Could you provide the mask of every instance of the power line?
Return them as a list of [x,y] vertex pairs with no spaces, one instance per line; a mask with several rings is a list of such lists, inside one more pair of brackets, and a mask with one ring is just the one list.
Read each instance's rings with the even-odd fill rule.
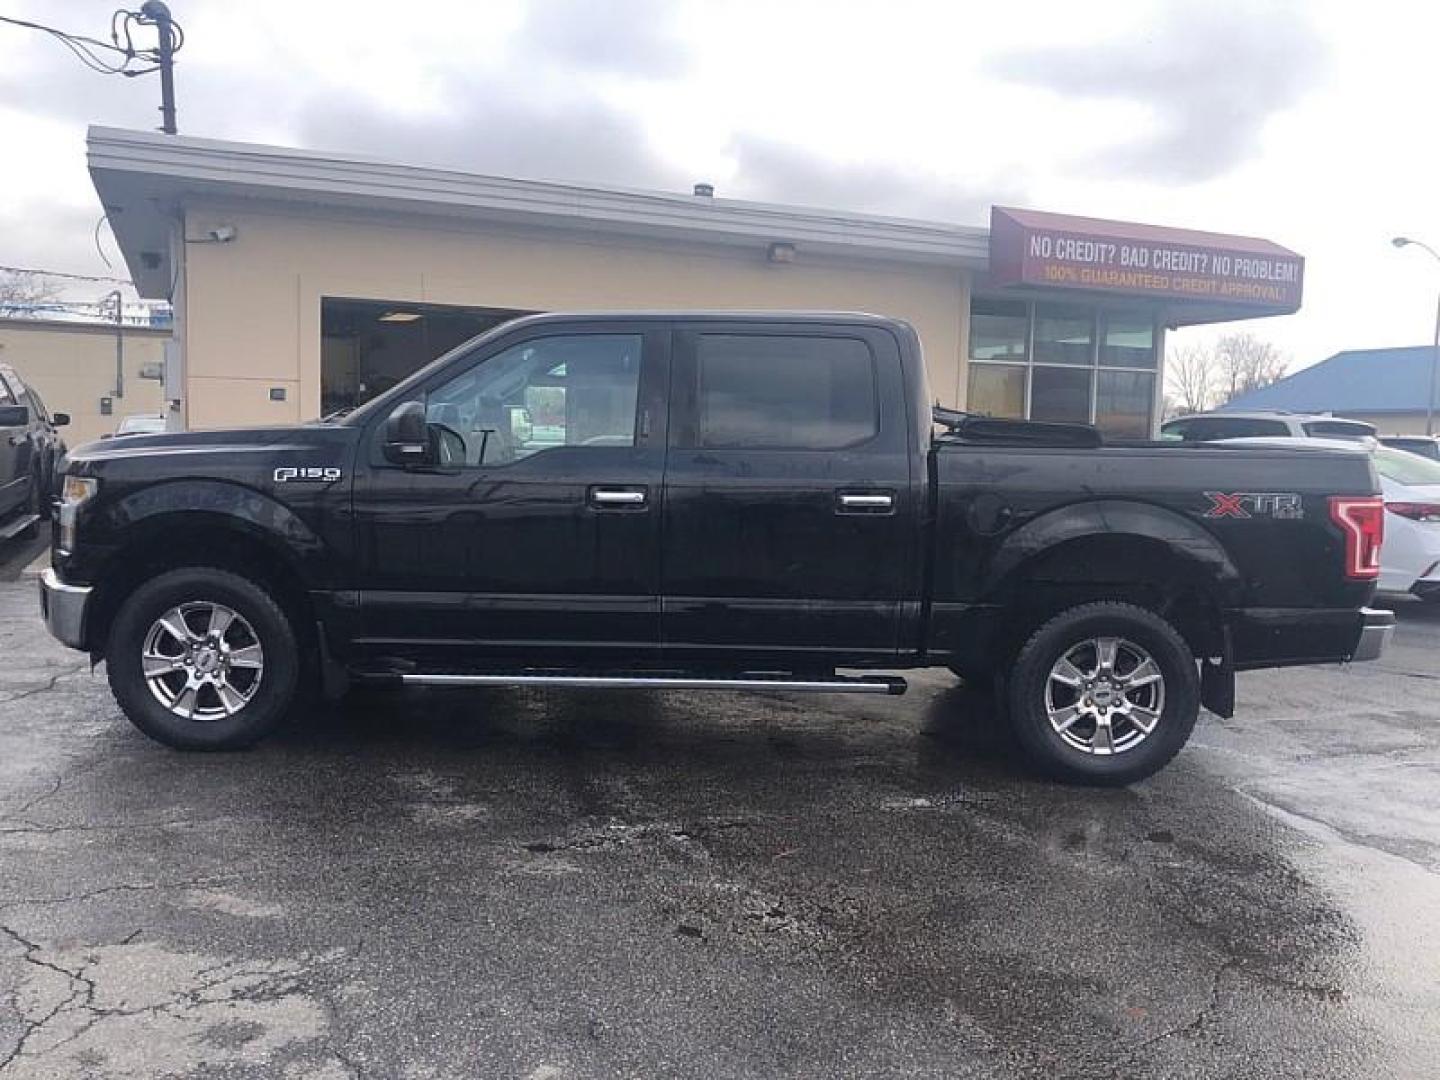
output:
[[[36,22],[0,15],[0,22],[41,32],[53,38],[66,48],[90,70],[100,74],[134,77],[160,71],[162,84],[163,132],[176,134],[173,83],[173,55],[183,47],[185,36],[182,28],[172,20],[168,7],[160,0],[146,0],[138,12],[120,9],[111,14],[111,42],[68,32]],[[155,27],[159,39],[156,48],[138,49],[134,44],[132,30],[134,26]],[[103,53],[117,54],[118,60],[109,59]],[[131,67],[137,61],[150,66]]]
[[[67,48],[91,70],[104,74],[125,74],[126,65],[137,56],[133,50],[128,51],[117,44],[112,44],[82,35],[74,34],[41,24],[6,16],[0,16],[0,21],[21,27],[40,31],[51,36]],[[95,53],[94,48],[116,53],[124,58],[118,66],[113,66]]]
[[135,286],[131,280],[114,277],[87,275],[33,268],[4,265],[0,265],[0,272],[4,272],[47,277],[54,277],[80,281],[97,282]]

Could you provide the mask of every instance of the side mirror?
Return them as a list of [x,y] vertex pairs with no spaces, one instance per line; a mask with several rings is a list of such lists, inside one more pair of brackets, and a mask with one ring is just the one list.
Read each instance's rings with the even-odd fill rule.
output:
[[71,418],[69,414],[64,412],[57,412],[52,415],[51,423],[53,427],[57,428],[66,426],[70,424]]
[[424,464],[432,462],[435,458],[431,450],[425,407],[420,401],[409,401],[398,404],[385,420],[384,455],[390,462],[403,465]]
[[27,427],[31,421],[28,407],[21,405],[5,405],[0,407],[0,428],[9,427]]
[[526,444],[533,439],[534,431],[533,419],[528,409],[521,407],[510,407],[508,410],[512,442],[518,445]]

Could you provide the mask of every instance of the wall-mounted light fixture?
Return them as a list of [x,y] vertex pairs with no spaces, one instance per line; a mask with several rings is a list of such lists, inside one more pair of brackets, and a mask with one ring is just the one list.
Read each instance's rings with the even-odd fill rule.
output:
[[777,264],[789,264],[795,262],[797,251],[795,244],[784,242],[774,242],[769,245],[767,256],[769,262]]
[[422,313],[400,310],[393,310],[384,313],[377,318],[377,322],[388,323],[409,323],[417,321],[423,318]]
[[207,229],[202,237],[185,239],[185,244],[226,244],[234,241],[238,235],[238,228],[232,224],[223,224]]

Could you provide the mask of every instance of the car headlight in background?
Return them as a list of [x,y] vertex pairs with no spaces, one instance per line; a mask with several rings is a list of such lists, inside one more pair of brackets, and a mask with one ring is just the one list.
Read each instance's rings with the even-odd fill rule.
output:
[[98,493],[99,481],[94,478],[67,475],[64,479],[62,490],[62,496],[58,514],[58,521],[60,529],[59,546],[62,551],[67,553],[75,547],[76,521],[79,508]]

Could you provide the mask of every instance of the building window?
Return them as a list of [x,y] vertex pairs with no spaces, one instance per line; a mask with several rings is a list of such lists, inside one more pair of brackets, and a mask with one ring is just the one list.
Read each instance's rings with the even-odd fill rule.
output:
[[1058,364],[1078,366],[1092,366],[1094,362],[1094,333],[1095,311],[1091,309],[1067,305],[1037,304],[1034,313],[1034,362],[1038,364]]
[[979,298],[973,301],[971,309],[970,358],[974,360],[997,362],[1026,362],[1028,356],[1029,318],[1028,306],[1025,302],[988,300]]
[[972,301],[967,406],[974,413],[1049,421],[1093,423],[1109,435],[1125,438],[1149,438],[1152,432],[1158,363],[1156,322],[1150,313],[1136,309],[1102,309],[1080,305],[977,297]]
[[1156,366],[1155,341],[1155,327],[1152,317],[1143,312],[1102,312],[1101,317],[1104,328],[1099,358],[1101,367],[1138,368],[1152,369]]
[[972,412],[990,416],[1021,417],[1025,416],[1025,401],[1027,368],[1021,365],[972,363],[969,369],[969,386],[966,407]]
[[1058,367],[1035,367],[1032,371],[1030,418],[1044,421],[1088,423],[1091,417],[1091,372],[1082,369]]
[[1155,374],[1131,371],[1104,370],[1097,373],[1096,425],[1108,433],[1118,437],[1144,439],[1150,438]]

